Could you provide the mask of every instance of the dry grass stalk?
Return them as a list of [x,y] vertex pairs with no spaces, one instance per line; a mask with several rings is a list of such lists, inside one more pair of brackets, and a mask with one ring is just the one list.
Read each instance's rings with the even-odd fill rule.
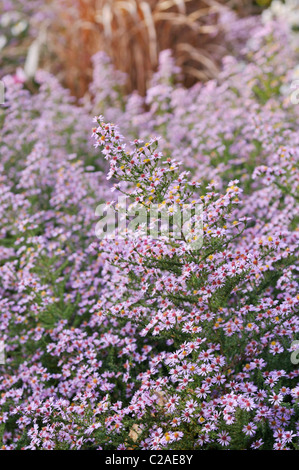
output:
[[216,76],[218,69],[217,65],[222,53],[221,40],[217,25],[217,15],[221,3],[227,3],[227,0],[148,0],[51,0],[57,15],[49,30],[49,44],[54,56],[53,62],[61,65],[55,70],[75,95],[82,96],[86,90],[91,77],[91,56],[99,50],[104,50],[111,57],[115,67],[128,74],[128,91],[135,89],[144,94],[149,80],[157,65],[158,55],[161,50],[171,48],[178,64],[182,67],[185,78],[186,86],[190,85],[199,79],[204,80]]

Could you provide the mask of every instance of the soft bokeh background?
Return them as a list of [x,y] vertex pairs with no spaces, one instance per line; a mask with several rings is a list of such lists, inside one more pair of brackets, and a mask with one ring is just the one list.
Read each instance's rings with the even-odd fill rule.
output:
[[92,55],[103,49],[111,58],[116,68],[127,74],[127,92],[136,89],[143,95],[150,78],[157,67],[159,51],[172,48],[177,64],[182,67],[184,84],[188,86],[199,80],[207,80],[217,75],[222,57],[229,52],[229,42],[225,33],[231,26],[234,13],[245,18],[259,13],[271,4],[271,0],[147,0],[20,0],[1,0],[0,5],[1,13],[0,26],[1,76],[14,72],[19,67],[18,74],[25,73],[27,79],[34,77],[35,71],[40,66],[54,73],[64,85],[68,87],[75,96],[82,97],[88,88],[92,74]]

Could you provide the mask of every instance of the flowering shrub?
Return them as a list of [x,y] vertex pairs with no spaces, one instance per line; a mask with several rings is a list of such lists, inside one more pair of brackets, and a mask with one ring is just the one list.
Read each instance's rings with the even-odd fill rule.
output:
[[[257,26],[246,48],[239,39],[236,58],[226,57],[220,79],[186,89],[175,78],[179,72],[167,50],[160,57],[160,66],[144,99],[135,93],[128,97],[122,95],[123,76],[114,71],[106,57],[99,53],[94,59],[96,74],[88,97],[78,107],[53,77],[41,72],[37,78],[39,92],[33,95],[11,77],[6,77],[6,104],[0,119],[2,127],[0,181],[1,214],[0,237],[0,340],[5,342],[6,363],[0,366],[0,439],[4,449],[298,449],[299,421],[299,371],[291,360],[292,344],[298,337],[297,255],[298,111],[285,91],[296,62],[296,52],[289,50],[287,31],[277,23]],[[193,248],[185,239],[117,234],[117,238],[95,238],[96,208],[101,201],[114,206],[118,194],[125,194],[133,207],[141,203],[148,211],[154,203],[171,213],[174,202],[183,211],[185,204],[202,205],[202,247]],[[201,236],[200,227],[191,224],[190,239]],[[89,127],[91,111],[97,114],[91,134]]]

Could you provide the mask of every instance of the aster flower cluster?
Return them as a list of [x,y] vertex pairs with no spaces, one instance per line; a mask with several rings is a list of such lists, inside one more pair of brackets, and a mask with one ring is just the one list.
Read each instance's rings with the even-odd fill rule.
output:
[[[40,90],[33,95],[12,77],[6,77],[6,103],[1,115],[0,210],[0,338],[5,344],[5,364],[0,365],[0,442],[3,449],[192,449],[299,449],[299,366],[291,359],[299,330],[298,306],[297,213],[298,187],[298,135],[299,111],[283,91],[296,65],[296,51],[289,50],[288,31],[278,23],[256,26],[249,44],[237,37],[238,57],[226,57],[219,79],[186,90],[175,78],[179,73],[168,50],[161,54],[159,68],[145,97],[122,95],[123,76],[115,71],[102,52],[94,57],[96,74],[88,96],[79,107],[53,77],[41,71],[36,78]],[[194,248],[184,239],[153,238],[147,233],[98,239],[95,234],[98,203],[114,204],[118,195],[126,195],[132,206],[142,204],[148,211],[155,204],[170,211],[174,203],[183,210],[185,204],[202,206],[202,246]],[[91,133],[91,112],[97,113]],[[190,238],[200,235],[191,231]]]

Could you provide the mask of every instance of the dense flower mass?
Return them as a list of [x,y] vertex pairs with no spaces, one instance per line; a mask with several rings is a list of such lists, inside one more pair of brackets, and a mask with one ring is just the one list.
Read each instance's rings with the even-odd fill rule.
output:
[[[40,71],[35,78],[39,90],[33,95],[15,76],[5,76],[6,102],[1,109],[0,214],[0,338],[5,344],[5,364],[0,365],[0,444],[5,449],[299,449],[299,355],[296,351],[299,329],[298,304],[298,143],[299,105],[292,100],[292,84],[298,53],[290,44],[288,29],[278,22],[255,22],[247,43],[233,24],[229,31],[233,56],[226,57],[218,79],[186,89],[179,82],[179,72],[168,50],[160,55],[160,65],[144,98],[135,93],[126,97],[122,91],[124,79],[102,52],[94,56],[94,76],[89,95],[78,106],[53,76]],[[115,208],[118,195],[126,195],[132,207],[141,204],[149,211],[153,204],[171,213],[174,203],[184,211],[184,204],[202,204],[202,247],[194,248],[184,239],[151,236],[132,227],[136,233],[98,239],[94,231],[99,218],[95,208],[102,202]],[[190,239],[201,236],[191,223]]]

